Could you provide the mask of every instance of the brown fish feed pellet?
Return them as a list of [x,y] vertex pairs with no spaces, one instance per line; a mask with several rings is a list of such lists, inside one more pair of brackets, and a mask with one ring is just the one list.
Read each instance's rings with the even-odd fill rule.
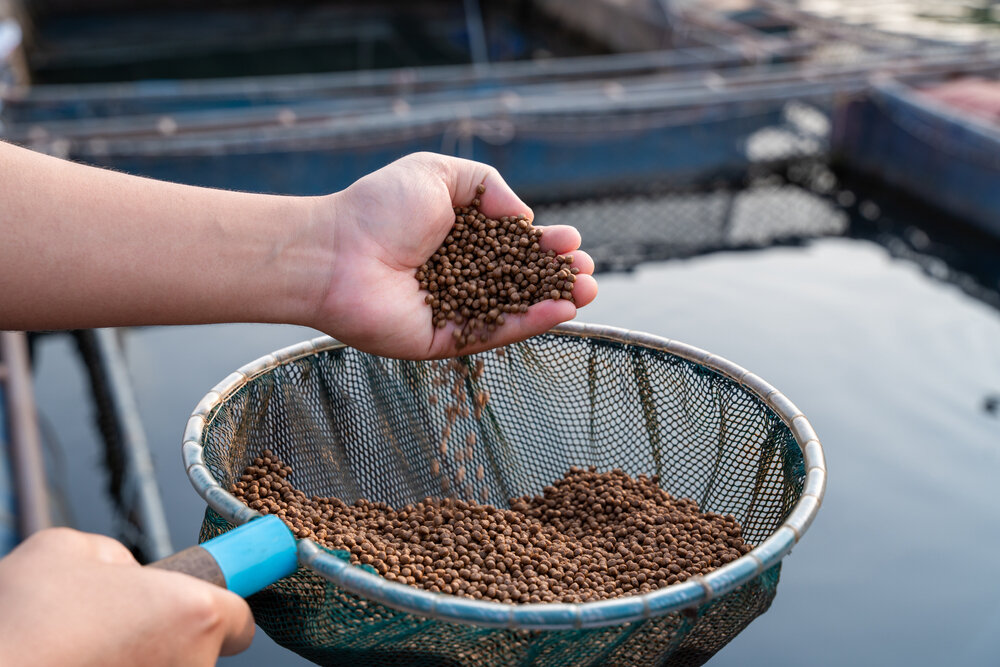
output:
[[[457,350],[475,342],[486,342],[490,334],[505,323],[505,315],[525,313],[529,306],[547,299],[573,300],[573,287],[579,270],[572,266],[573,257],[540,248],[542,232],[523,216],[503,216],[498,219],[487,218],[479,209],[480,200],[477,196],[470,205],[454,208],[455,220],[449,233],[440,246],[415,274],[421,289],[428,292],[424,300],[432,309],[432,327],[442,329],[451,321],[457,327],[453,332]],[[481,196],[486,190],[481,184],[476,191]]]
[[539,495],[511,499],[509,510],[458,498],[430,498],[398,508],[364,499],[349,504],[339,499],[305,495],[290,482],[291,468],[267,450],[251,464],[230,491],[256,511],[281,517],[299,538],[311,538],[331,548],[347,551],[353,563],[370,565],[384,578],[432,591],[509,603],[594,601],[650,591],[706,573],[750,551],[733,516],[700,512],[693,499],[676,499],[659,487],[656,476],[632,478],[619,470],[599,472],[594,468],[572,468]]

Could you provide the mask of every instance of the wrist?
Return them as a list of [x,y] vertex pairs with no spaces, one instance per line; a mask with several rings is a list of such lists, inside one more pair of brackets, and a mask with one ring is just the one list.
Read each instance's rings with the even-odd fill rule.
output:
[[295,324],[316,327],[324,308],[336,264],[336,203],[335,194],[319,197],[281,197],[275,204],[277,210],[270,215],[272,232],[266,258],[262,258],[262,268],[257,277],[264,295],[263,310],[254,319],[270,322]]

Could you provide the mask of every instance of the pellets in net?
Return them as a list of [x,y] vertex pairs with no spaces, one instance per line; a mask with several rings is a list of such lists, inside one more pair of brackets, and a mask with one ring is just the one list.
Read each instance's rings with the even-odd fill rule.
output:
[[[458,350],[478,340],[485,342],[491,333],[504,324],[506,315],[526,312],[530,306],[546,299],[573,299],[573,287],[580,269],[572,266],[573,257],[540,248],[542,232],[523,216],[503,216],[498,219],[489,218],[479,210],[481,203],[478,197],[468,206],[456,207],[454,224],[441,245],[415,273],[420,288],[428,292],[424,301],[432,308],[432,326],[441,329],[451,322],[457,326],[453,333]],[[477,191],[480,196],[486,191],[481,184]]]
[[572,468],[538,495],[511,499],[509,510],[458,498],[430,498],[398,508],[364,499],[349,504],[339,499],[305,495],[290,482],[291,468],[267,451],[250,465],[231,491],[255,510],[283,518],[299,538],[313,538],[331,548],[349,551],[352,562],[370,565],[383,577],[427,590],[508,603],[555,602],[585,602],[650,591],[700,575],[737,558],[750,550],[734,517],[700,512],[692,499],[676,499],[659,487],[656,476],[632,478],[620,470],[600,472],[593,468]]

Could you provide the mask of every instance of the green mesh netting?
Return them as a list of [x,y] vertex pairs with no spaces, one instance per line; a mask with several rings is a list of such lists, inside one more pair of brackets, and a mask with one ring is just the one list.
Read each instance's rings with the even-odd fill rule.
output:
[[[711,370],[661,350],[565,333],[543,335],[504,349],[463,358],[464,363],[486,362],[481,378],[466,380],[469,407],[478,391],[488,388],[491,398],[480,419],[458,417],[462,432],[476,430],[478,441],[472,464],[484,464],[486,478],[474,489],[452,488],[457,496],[478,501],[484,485],[491,504],[507,507],[507,498],[538,493],[572,466],[594,465],[600,470],[619,468],[631,475],[658,474],[661,486],[676,496],[695,498],[702,510],[735,515],[749,544],[758,545],[777,528],[801,494],[804,475],[802,455],[790,431],[764,403],[739,384]],[[292,482],[309,495],[336,496],[348,502],[364,497],[397,506],[442,494],[440,482],[430,471],[446,421],[445,406],[453,401],[451,384],[437,379],[451,372],[444,363],[388,360],[343,347],[306,356],[259,375],[224,402],[210,418],[203,437],[205,463],[219,482],[227,488],[258,453],[269,448],[293,467]],[[278,643],[319,664],[358,667],[382,665],[701,665],[771,605],[779,579],[779,564],[735,590],[692,609],[641,621],[587,630],[531,631],[485,628],[428,619],[365,600],[304,569],[249,598],[257,623]],[[204,541],[232,527],[209,508],[200,535]]]

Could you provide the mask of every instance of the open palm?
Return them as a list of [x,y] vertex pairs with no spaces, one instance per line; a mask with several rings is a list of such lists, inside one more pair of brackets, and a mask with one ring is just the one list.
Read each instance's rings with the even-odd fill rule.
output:
[[[334,217],[330,241],[334,246],[335,262],[328,291],[314,326],[330,332],[344,342],[368,352],[385,356],[414,359],[447,357],[458,354],[453,335],[454,323],[438,330],[432,326],[432,313],[415,278],[416,271],[438,248],[454,222],[453,206],[468,205],[476,195],[477,185],[485,185],[480,210],[490,217],[531,215],[531,211],[510,189],[494,169],[481,163],[429,153],[419,153],[405,157],[357,181],[349,188],[328,198],[323,213]],[[598,292],[591,258],[579,249],[580,235],[572,226],[543,227],[542,248],[574,256],[574,265],[580,269],[574,289],[574,302],[548,300],[531,306],[526,314],[511,316],[485,343],[469,344],[459,352],[466,354],[524,339],[574,317],[576,308],[590,303]]]

